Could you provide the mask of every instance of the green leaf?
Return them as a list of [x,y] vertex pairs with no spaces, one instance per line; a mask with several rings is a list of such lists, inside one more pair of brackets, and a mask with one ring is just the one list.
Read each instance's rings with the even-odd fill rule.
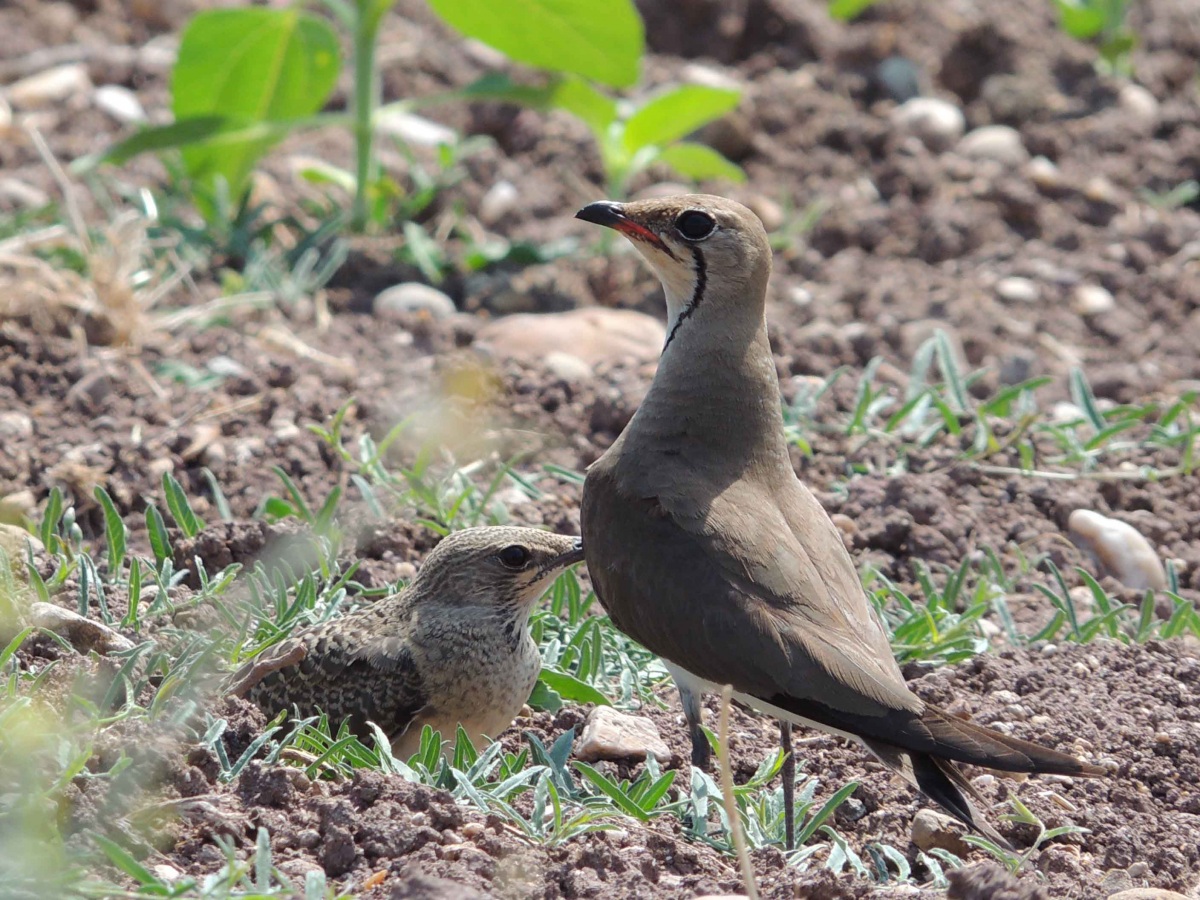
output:
[[849,21],[856,18],[869,8],[879,1],[877,0],[829,0],[828,13],[832,18],[842,21]]
[[733,182],[742,183],[745,179],[745,172],[738,166],[707,145],[689,142],[679,142],[663,149],[655,160],[670,166],[684,176],[696,180],[723,178]]
[[93,494],[102,507],[105,521],[108,557],[108,576],[111,581],[116,581],[120,576],[126,553],[126,529],[123,521],[107,491],[101,486],[97,485]]
[[547,685],[540,677],[527,701],[533,709],[556,712],[562,708],[564,704],[561,696]]
[[[92,838],[108,857],[114,866],[136,881],[141,887],[162,888],[166,887],[158,878],[142,865],[124,848],[100,834],[93,834]],[[155,889],[154,894],[166,893]]]
[[146,506],[145,517],[148,536],[157,566],[161,567],[164,560],[172,557],[172,548],[165,522],[160,512],[153,503]]
[[543,669],[538,679],[563,699],[580,703],[593,703],[597,705],[612,706],[611,701],[601,692],[589,684],[574,676],[565,672]]
[[739,90],[714,88],[698,85],[684,85],[653,97],[641,106],[625,123],[623,141],[626,151],[632,154],[645,147],[667,145],[688,135],[704,125],[721,117],[736,107],[741,95]]
[[610,125],[616,120],[617,114],[616,102],[579,78],[567,76],[554,87],[550,94],[549,101],[552,105],[571,113],[581,119],[598,138],[602,140]]
[[[178,123],[200,118],[223,117],[239,127],[254,123],[293,120],[312,115],[322,107],[334,87],[340,68],[338,40],[332,28],[321,18],[299,11],[251,7],[205,11],[195,16],[182,35],[178,58],[172,74],[172,110]],[[256,162],[280,136],[274,132],[255,139],[241,140],[219,146],[191,146],[184,150],[185,166],[192,177],[212,183],[223,177],[235,197],[241,197]]]
[[188,539],[196,536],[204,526],[204,522],[198,518],[192,509],[183,488],[170,472],[165,472],[163,476],[163,488],[168,508],[180,529]]
[[1074,38],[1087,39],[1095,36],[1103,30],[1107,20],[1107,16],[1101,7],[1085,0],[1055,0],[1062,29]]
[[644,45],[643,26],[632,0],[520,0],[430,0],[430,6],[449,24],[467,36],[481,41],[501,51],[516,61],[555,71],[574,73],[614,87],[627,87],[637,82]]

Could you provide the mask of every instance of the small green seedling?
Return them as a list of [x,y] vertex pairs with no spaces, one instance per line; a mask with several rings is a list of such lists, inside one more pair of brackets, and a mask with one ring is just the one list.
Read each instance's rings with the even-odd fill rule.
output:
[[1132,73],[1131,54],[1137,43],[1136,36],[1126,24],[1126,17],[1133,0],[1054,0],[1062,30],[1071,36],[1081,40],[1096,40],[1101,57],[1101,68],[1112,74],[1128,77]]

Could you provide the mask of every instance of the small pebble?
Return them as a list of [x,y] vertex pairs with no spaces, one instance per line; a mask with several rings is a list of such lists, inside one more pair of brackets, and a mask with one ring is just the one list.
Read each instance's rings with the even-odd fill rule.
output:
[[417,115],[402,112],[382,111],[377,115],[375,124],[377,132],[396,137],[409,144],[430,147],[442,145],[453,145],[457,139],[455,131],[441,124]]
[[1045,156],[1036,156],[1025,166],[1025,173],[1032,183],[1038,188],[1045,191],[1051,191],[1061,188],[1063,184],[1061,171],[1057,165]]
[[1127,523],[1104,516],[1091,510],[1077,509],[1071,513],[1068,522],[1069,538],[1106,571],[1127,587],[1139,590],[1151,589],[1162,590],[1167,586],[1165,570],[1157,554],[1143,535]]
[[1155,888],[1136,888],[1109,895],[1108,900],[1189,900],[1188,896],[1172,891]]
[[122,85],[105,85],[96,89],[93,96],[94,103],[98,108],[122,124],[129,124],[147,121],[147,115],[140,101],[134,92]]
[[415,282],[405,282],[386,288],[374,298],[372,310],[375,315],[386,316],[390,314],[424,312],[436,319],[444,319],[453,315],[457,310],[453,300],[443,292],[426,284]]
[[485,831],[485,826],[477,822],[468,822],[463,825],[461,829],[463,838],[471,840],[481,836]]
[[1124,120],[1136,124],[1147,133],[1152,131],[1157,127],[1160,117],[1160,104],[1153,94],[1145,88],[1132,82],[1126,82],[1119,90],[1117,100],[1119,108],[1124,115]]
[[1020,133],[1010,126],[1002,125],[988,125],[976,129],[967,134],[958,142],[956,150],[960,155],[972,160],[992,160],[1007,166],[1017,167],[1029,161],[1029,152],[1025,149]]
[[8,86],[6,90],[7,99],[15,108],[34,109],[60,105],[73,97],[83,95],[91,91],[92,85],[86,66],[80,63],[71,63],[48,69],[22,79]]
[[587,362],[571,353],[560,351],[555,351],[548,354],[544,359],[544,366],[558,378],[569,383],[584,383],[594,375],[592,368]]
[[494,225],[503,219],[516,208],[520,197],[517,187],[507,180],[503,180],[494,184],[484,195],[480,202],[479,209],[479,218],[484,224]]
[[965,119],[960,109],[952,103],[934,97],[915,97],[896,107],[891,114],[891,122],[897,129],[916,136],[930,149],[938,152],[948,149],[956,143],[965,131]]
[[1023,303],[1034,303],[1038,301],[1040,293],[1037,283],[1028,278],[1014,276],[1004,278],[997,282],[995,288],[996,293],[999,298],[1008,302]]
[[1074,289],[1073,304],[1075,310],[1079,315],[1086,316],[1100,315],[1111,311],[1115,306],[1115,300],[1111,292],[1099,285],[1091,284],[1080,284]]

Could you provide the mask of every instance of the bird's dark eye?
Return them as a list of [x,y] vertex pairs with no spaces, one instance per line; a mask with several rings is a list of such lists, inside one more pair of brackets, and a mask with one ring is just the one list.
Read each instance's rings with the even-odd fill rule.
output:
[[519,545],[511,545],[502,549],[497,555],[500,562],[507,568],[515,570],[519,570],[527,566],[531,558],[531,552],[526,548]]
[[676,229],[685,239],[695,241],[701,240],[709,236],[716,226],[715,220],[708,214],[697,210],[688,210],[681,214],[675,222]]

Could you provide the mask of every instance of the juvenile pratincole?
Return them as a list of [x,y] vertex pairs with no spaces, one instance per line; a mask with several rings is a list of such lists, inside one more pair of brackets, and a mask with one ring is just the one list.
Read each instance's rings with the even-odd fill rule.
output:
[[1097,776],[1105,771],[1069,755],[972,724],[922,701],[907,687],[837,528],[792,468],[784,435],[778,378],[767,335],[764,309],[772,255],[762,223],[739,203],[704,194],[625,203],[595,202],[581,209],[576,217],[620,231],[640,251],[665,286],[668,335],[651,388],[624,432],[587,473],[580,512],[585,556],[596,593],[616,626],[673,665],[694,739],[699,733],[699,693],[731,683],[736,699],[780,719],[856,739],[918,789],[977,832],[1000,839],[970,802],[979,796],[955,763],[967,763],[1005,771]]
[[269,714],[296,706],[304,716],[323,709],[335,729],[345,718],[364,741],[371,737],[367,722],[374,721],[391,740],[394,754],[404,759],[416,752],[424,724],[436,729],[451,746],[459,723],[477,745],[481,736],[494,738],[507,728],[530,695],[540,671],[540,655],[527,626],[534,603],[564,569],[584,558],[578,539],[528,528],[485,527],[463,530],[445,537],[426,558],[412,583],[399,594],[352,613],[308,629],[266,650],[234,675],[229,693],[248,698]]

